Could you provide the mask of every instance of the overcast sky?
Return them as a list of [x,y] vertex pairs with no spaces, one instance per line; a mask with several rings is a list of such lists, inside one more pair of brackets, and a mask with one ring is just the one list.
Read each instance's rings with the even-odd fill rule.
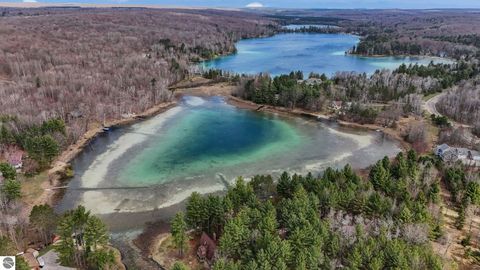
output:
[[[480,0],[24,0],[26,2],[68,2],[106,4],[118,3],[131,4],[147,4],[168,5],[222,7],[244,7],[254,2],[254,6],[262,5],[268,7],[303,8],[422,8],[480,8]],[[11,2],[11,0],[0,0],[0,2]],[[13,0],[21,3],[22,0]]]

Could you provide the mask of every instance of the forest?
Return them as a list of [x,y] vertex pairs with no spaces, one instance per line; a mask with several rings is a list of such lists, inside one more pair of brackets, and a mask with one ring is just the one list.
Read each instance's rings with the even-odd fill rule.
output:
[[[257,175],[247,182],[241,176],[224,196],[209,195],[205,197],[193,192],[187,203],[185,213],[178,213],[172,222],[172,235],[181,255],[185,252],[186,231],[193,229],[193,234],[206,233],[218,241],[217,255],[211,269],[333,269],[337,268],[358,269],[443,269],[441,258],[434,254],[430,247],[430,241],[447,241],[442,228],[443,223],[440,204],[440,180],[441,162],[429,156],[419,156],[411,150],[405,154],[400,152],[394,160],[381,159],[371,168],[366,176],[360,176],[348,165],[341,169],[327,168],[322,176],[289,174],[285,172],[275,181],[270,175]],[[476,174],[466,176],[449,167],[446,171],[446,180],[449,185],[458,185],[456,199],[469,202],[463,206],[479,208],[480,188]],[[454,178],[460,180],[461,184],[455,184]],[[462,223],[461,216],[457,222]]]
[[440,100],[438,107],[439,111],[458,122],[472,125],[476,127],[480,127],[480,90],[478,86],[478,78],[463,82],[455,88],[448,91]]
[[477,10],[446,9],[440,10],[378,10],[356,9],[347,10],[311,9],[295,9],[277,10],[263,10],[266,16],[288,24],[313,24],[330,25],[339,27],[345,32],[359,35],[362,39],[359,45],[352,48],[351,53],[356,53],[364,55],[420,55],[445,56],[457,59],[477,57],[478,50],[476,36],[480,34],[480,18]]
[[[89,130],[110,121],[128,117],[173,99],[173,93],[167,87],[196,72],[192,63],[235,51],[235,42],[243,38],[271,35],[278,28],[275,22],[254,14],[233,11],[126,8],[34,8],[30,9],[0,8],[0,238],[1,254],[15,254],[32,246],[40,249],[51,243],[53,233],[62,235],[63,240],[58,252],[64,265],[88,268],[112,264],[112,257],[105,226],[96,218],[83,209],[58,216],[49,205],[31,205],[33,196],[45,196],[43,184],[52,180],[47,172],[55,158],[84,135]],[[23,166],[21,174],[7,162],[6,156],[13,152],[18,153]],[[58,176],[63,180],[73,175],[73,171],[68,169]],[[78,235],[77,239],[70,239],[72,234]]]
[[[363,124],[374,124],[395,128],[401,116],[423,117],[422,98],[441,94],[437,108],[444,116],[428,115],[426,119],[437,129],[455,133],[451,120],[473,126],[473,131],[480,135],[480,101],[478,56],[480,23],[478,14],[444,10],[428,13],[422,11],[318,10],[268,10],[252,13],[242,11],[123,8],[72,8],[0,9],[0,155],[14,147],[26,152],[22,174],[7,163],[0,162],[1,184],[0,193],[0,254],[23,250],[31,241],[31,232],[35,232],[35,243],[51,244],[51,235],[59,235],[63,240],[55,248],[63,265],[88,269],[113,267],[121,257],[110,244],[106,225],[81,206],[59,216],[49,205],[35,205],[25,216],[22,200],[25,196],[22,185],[25,178],[45,171],[56,157],[89,130],[108,121],[128,117],[175,98],[173,84],[202,72],[196,65],[199,61],[236,52],[235,43],[241,39],[266,36],[281,32],[324,33],[346,32],[361,36],[361,42],[348,53],[366,55],[421,55],[446,56],[458,61],[450,64],[402,65],[394,70],[378,70],[372,75],[342,72],[329,77],[324,74],[304,74],[299,71],[273,77],[268,74],[249,76],[225,73],[218,70],[204,70],[203,76],[211,80],[233,82],[239,87],[234,95],[255,103],[316,112],[332,110],[332,102],[343,104],[337,113],[338,119]],[[323,268],[370,269],[443,269],[444,260],[431,248],[431,243],[455,244],[444,230],[442,188],[452,195],[449,201],[458,213],[454,225],[459,229],[466,227],[468,218],[478,213],[480,194],[478,174],[459,164],[444,164],[433,156],[418,156],[414,150],[399,155],[393,160],[385,158],[364,171],[356,172],[349,166],[339,169],[328,168],[322,175],[290,175],[284,172],[277,180],[268,175],[257,175],[249,181],[240,177],[224,196],[191,194],[185,209],[172,220],[171,230],[180,260],[186,252],[188,240],[205,233],[218,242],[218,255],[212,269],[314,269]],[[425,125],[409,126],[404,138],[415,149],[427,150]],[[280,27],[289,23],[332,25],[326,28],[315,27],[286,30]],[[458,239],[465,247],[472,246],[478,235]],[[480,262],[480,254],[471,251],[470,255]],[[27,269],[23,260],[19,258],[19,269]],[[179,262],[173,269],[188,269]],[[61,180],[74,173],[67,169]]]
[[[352,102],[355,106],[349,106],[341,117],[362,123],[385,122],[385,118],[396,119],[402,115],[411,113],[421,115],[422,96],[439,93],[454,86],[458,87],[478,75],[480,71],[476,63],[461,62],[454,64],[435,64],[431,63],[427,66],[413,65],[402,65],[393,71],[385,70],[378,70],[370,76],[351,72],[339,72],[329,78],[324,74],[309,74],[307,79],[301,72],[292,72],[287,75],[272,77],[267,74],[261,74],[254,76],[238,76],[227,74],[223,74],[219,71],[209,71],[205,73],[206,78],[220,79],[226,77],[240,85],[236,95],[259,104],[265,104],[293,109],[297,108],[320,112],[328,110],[332,101]],[[374,109],[364,105],[377,104],[392,104],[383,110]],[[472,119],[477,119],[473,111],[478,107],[471,105],[470,110]],[[473,103],[475,99],[469,99],[468,102]],[[447,94],[445,100],[449,99]]]
[[112,119],[120,119],[123,115],[141,112],[157,104],[172,99],[172,94],[167,88],[185,77],[191,70],[191,62],[233,52],[235,42],[242,38],[270,35],[276,29],[273,22],[252,14],[238,12],[142,9],[46,9],[6,10],[0,22],[0,104],[2,117],[17,117],[7,128],[14,132],[22,126],[38,125],[51,119],[60,119],[66,123],[68,143],[74,142],[93,124]]

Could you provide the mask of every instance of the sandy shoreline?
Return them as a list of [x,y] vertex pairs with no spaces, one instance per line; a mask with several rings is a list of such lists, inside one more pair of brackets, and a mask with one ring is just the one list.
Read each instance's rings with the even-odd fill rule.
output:
[[[59,155],[53,163],[51,168],[48,172],[48,177],[49,181],[45,181],[40,185],[44,192],[32,203],[28,204],[22,208],[21,216],[27,218],[34,205],[40,205],[45,204],[54,205],[58,197],[59,189],[53,189],[61,184],[61,176],[66,170],[70,166],[70,162],[97,136],[103,132],[103,127],[97,123],[94,127],[90,128],[79,140],[70,146]],[[127,125],[135,123],[163,112],[175,106],[178,103],[175,101],[168,102],[159,104],[133,117],[113,120],[106,122],[106,127],[115,127]]]
[[[342,126],[368,130],[380,130],[400,143],[403,149],[409,146],[395,130],[385,129],[377,125],[363,125],[342,121],[338,121],[330,115],[319,114],[298,109],[292,110],[281,107],[276,107],[265,105],[261,105],[230,95],[235,87],[225,83],[218,83],[216,84],[207,84],[193,87],[177,88],[176,92],[176,100],[171,102],[160,104],[134,117],[126,119],[121,119],[107,122],[107,126],[111,127],[116,126],[128,125],[143,121],[147,118],[160,114],[176,106],[178,101],[183,95],[210,96],[223,96],[228,104],[239,108],[280,114],[288,116],[303,117],[328,122],[335,122]],[[87,132],[74,144],[70,146],[57,158],[49,172],[49,181],[45,181],[42,185],[44,191],[34,204],[55,204],[58,192],[60,191],[48,190],[61,184],[60,177],[63,172],[68,168],[70,162],[98,135],[103,132],[101,125],[98,125]],[[187,196],[187,194],[180,194],[166,202],[164,206],[171,206],[178,198]],[[145,247],[139,247],[144,251],[157,241],[152,241]],[[31,204],[24,212],[27,217],[33,204]],[[152,235],[158,237],[158,232]]]
[[[402,149],[409,149],[409,144],[403,140],[398,131],[382,127],[378,125],[367,124],[363,125],[355,123],[337,120],[333,116],[311,112],[299,109],[293,110],[281,107],[276,107],[268,105],[261,105],[230,95],[234,92],[235,86],[227,83],[214,83],[204,80],[199,85],[197,80],[194,87],[188,87],[188,84],[181,85],[181,87],[176,87],[177,92],[175,101],[159,104],[134,117],[109,121],[105,126],[110,127],[128,125],[139,122],[156,115],[164,112],[176,106],[178,100],[184,95],[209,96],[213,96],[217,95],[225,97],[226,102],[231,105],[239,108],[274,113],[278,113],[283,115],[309,118],[327,122],[335,122],[341,126],[359,129],[378,131],[382,132],[399,143]],[[60,155],[53,164],[51,169],[48,172],[49,180],[42,183],[41,188],[44,190],[42,195],[24,209],[23,213],[26,218],[34,205],[47,203],[51,205],[55,204],[58,199],[58,190],[52,189],[61,185],[61,176],[70,165],[69,163],[88,145],[90,141],[103,132],[102,126],[98,124],[89,130],[74,144],[70,146],[64,151]]]

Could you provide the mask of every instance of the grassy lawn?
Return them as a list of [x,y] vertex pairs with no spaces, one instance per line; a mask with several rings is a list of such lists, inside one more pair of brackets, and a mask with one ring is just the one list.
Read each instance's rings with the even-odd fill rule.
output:
[[18,179],[22,184],[22,199],[25,203],[29,204],[33,204],[38,197],[43,193],[43,190],[41,186],[43,182],[48,181],[48,175],[47,171],[46,171],[32,177],[26,177],[25,175],[21,174],[18,175]]

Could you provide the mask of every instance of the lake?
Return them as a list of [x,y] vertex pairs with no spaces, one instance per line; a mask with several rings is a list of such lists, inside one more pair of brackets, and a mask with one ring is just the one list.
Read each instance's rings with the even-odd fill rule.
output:
[[359,42],[359,37],[347,34],[316,34],[291,33],[287,34],[280,34],[270,37],[241,40],[236,44],[237,53],[201,63],[204,68],[212,68],[244,74],[255,74],[266,71],[272,75],[287,74],[294,70],[301,70],[307,76],[310,72],[323,73],[331,76],[340,71],[352,71],[371,74],[378,69],[394,69],[403,63],[408,64],[416,63],[426,65],[432,61],[436,63],[450,63],[451,61],[445,59],[432,57],[367,57],[344,54]]
[[117,128],[96,138],[72,163],[76,173],[57,208],[60,212],[82,204],[95,214],[100,214],[113,230],[141,226],[145,221],[154,220],[160,215],[164,218],[176,212],[171,209],[190,195],[194,191],[204,194],[224,191],[238,176],[251,177],[256,174],[271,174],[278,177],[283,171],[305,174],[309,172],[319,175],[327,166],[342,167],[349,162],[355,168],[363,168],[386,156],[392,156],[400,151],[396,142],[384,137],[382,133],[349,129],[311,119],[260,112],[237,108],[226,103],[222,97],[203,98],[188,96],[183,98],[178,106],[159,115],[128,127]]

